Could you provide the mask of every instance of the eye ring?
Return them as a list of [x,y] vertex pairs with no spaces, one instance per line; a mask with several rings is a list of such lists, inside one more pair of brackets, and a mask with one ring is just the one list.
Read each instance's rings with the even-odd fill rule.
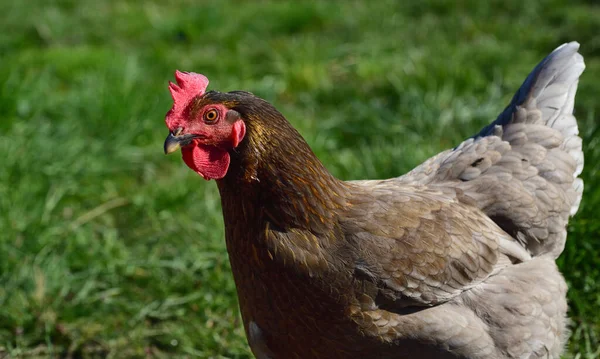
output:
[[208,123],[212,123],[216,121],[218,118],[218,112],[216,109],[212,109],[207,111],[206,111],[203,117],[204,117],[204,121]]

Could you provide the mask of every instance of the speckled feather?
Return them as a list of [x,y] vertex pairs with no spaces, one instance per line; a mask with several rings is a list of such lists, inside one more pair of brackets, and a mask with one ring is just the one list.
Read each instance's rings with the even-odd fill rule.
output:
[[193,101],[190,111],[215,102],[237,111],[246,123],[247,135],[237,148],[230,150],[231,164],[226,177],[217,181],[222,200],[227,246],[239,297],[240,307],[250,345],[257,358],[558,358],[566,339],[566,285],[554,262],[564,247],[568,217],[574,214],[581,198],[582,182],[577,178],[584,164],[573,109],[577,81],[584,67],[576,42],[560,47],[537,66],[496,121],[452,150],[441,153],[404,176],[387,180],[343,182],[331,176],[295,129],[268,103],[246,92],[209,92]]
[[442,153],[398,179],[404,183],[414,183],[455,188],[462,201],[475,205],[521,243],[534,255],[549,254],[556,258],[562,252],[566,238],[566,226],[569,216],[577,213],[583,190],[583,181],[578,177],[583,168],[583,153],[576,120],[573,114],[574,101],[579,78],[585,67],[582,56],[577,52],[580,44],[572,42],[558,48],[543,60],[527,78],[509,105],[492,124],[485,127],[480,133],[451,150]]

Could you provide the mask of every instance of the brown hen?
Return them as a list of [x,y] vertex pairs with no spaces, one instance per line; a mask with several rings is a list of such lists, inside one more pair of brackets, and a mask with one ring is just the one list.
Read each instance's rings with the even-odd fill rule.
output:
[[577,212],[584,183],[578,178],[584,163],[573,106],[579,77],[585,67],[575,41],[557,48],[536,67],[498,118],[476,135],[457,146],[434,157],[404,176],[385,180],[343,182],[333,177],[316,157],[302,137],[272,105],[248,92],[205,92],[209,81],[200,74],[176,72],[177,83],[169,85],[175,103],[165,120],[171,133],[165,143],[165,152],[169,153],[181,148],[185,164],[207,179],[216,179],[222,200],[227,246],[238,294],[241,312],[250,347],[257,358],[558,358],[566,341],[566,285],[554,262],[564,248],[568,218]]

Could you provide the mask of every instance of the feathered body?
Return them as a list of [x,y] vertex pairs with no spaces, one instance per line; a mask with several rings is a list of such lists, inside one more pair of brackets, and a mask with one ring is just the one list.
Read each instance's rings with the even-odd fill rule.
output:
[[[167,124],[172,133],[164,148],[169,153],[181,144],[185,162],[203,177],[216,179],[222,200],[227,246],[249,343],[258,358],[558,358],[566,340],[566,285],[554,262],[564,247],[568,217],[577,211],[583,186],[579,176],[584,162],[572,107],[578,79],[585,66],[574,42],[558,48],[535,68],[508,106],[495,122],[454,149],[441,153],[404,176],[385,180],[344,182],[333,177],[312,152],[300,135],[273,106],[247,92],[203,92],[209,82],[200,75],[177,73],[181,86],[171,90],[178,109],[167,114]],[[189,97],[179,97],[188,81],[197,81]]]

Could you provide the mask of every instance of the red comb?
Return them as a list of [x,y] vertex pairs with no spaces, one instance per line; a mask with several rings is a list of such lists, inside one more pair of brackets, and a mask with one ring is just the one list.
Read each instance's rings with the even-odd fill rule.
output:
[[209,83],[209,80],[204,75],[191,72],[182,72],[176,69],[175,76],[177,83],[169,82],[169,88],[174,104],[169,114],[179,117],[182,112],[194,97],[204,94]]

